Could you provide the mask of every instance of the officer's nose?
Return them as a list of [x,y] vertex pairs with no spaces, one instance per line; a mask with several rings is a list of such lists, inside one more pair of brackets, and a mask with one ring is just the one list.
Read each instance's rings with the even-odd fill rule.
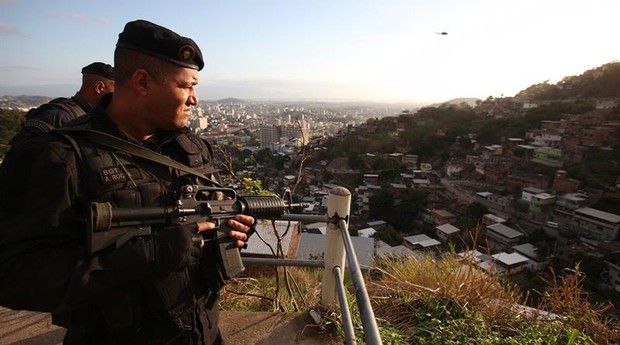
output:
[[199,103],[197,95],[193,94],[194,95],[190,95],[188,98],[187,104],[193,106],[198,105]]

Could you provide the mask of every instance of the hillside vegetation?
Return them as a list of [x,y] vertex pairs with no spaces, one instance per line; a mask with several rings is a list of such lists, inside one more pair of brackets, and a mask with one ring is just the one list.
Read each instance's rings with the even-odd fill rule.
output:
[[[420,260],[407,259],[382,258],[375,269],[366,274],[365,280],[383,343],[392,345],[421,344],[453,345],[478,344],[490,345],[557,344],[575,345],[584,344],[619,344],[620,334],[618,321],[608,316],[609,304],[592,305],[581,285],[585,277],[579,268],[553,274],[535,309],[524,307],[529,298],[522,295],[517,287],[503,280],[501,276],[488,274],[473,267],[469,258],[451,254],[441,258],[424,254]],[[223,310],[240,311],[307,311],[320,309],[322,269],[280,268],[276,275],[237,279],[226,287],[221,303]],[[338,310],[322,310],[323,322],[320,326],[327,332],[342,333]],[[348,298],[353,314],[358,344],[364,344],[364,333],[354,298],[354,291],[350,289]],[[345,284],[351,284],[345,277]]]
[[13,136],[18,132],[21,127],[25,114],[25,112],[17,110],[0,109],[0,161],[4,156],[9,147],[8,143]]
[[[379,155],[397,152],[418,155],[418,162],[427,162],[438,168],[450,160],[465,159],[467,155],[478,155],[474,145],[499,145],[509,138],[525,138],[527,132],[541,127],[542,121],[562,121],[566,115],[583,115],[595,109],[596,100],[620,93],[620,62],[605,65],[575,77],[569,77],[556,85],[545,83],[531,86],[514,97],[495,99],[491,97],[474,107],[464,104],[443,104],[436,107],[426,107],[413,112],[406,110],[396,117],[379,119],[369,122],[365,125],[375,129],[366,131],[351,131],[329,139],[326,144],[327,148],[320,159],[332,160],[346,154],[349,167],[354,170],[378,172],[387,178],[398,170],[392,161],[380,157],[373,160],[372,164],[365,163],[363,157],[369,153]],[[599,188],[615,184],[615,180],[620,173],[620,143],[617,139],[611,146],[603,149],[590,147],[581,163],[564,167],[572,177],[584,182],[583,187]],[[523,109],[524,98],[531,101],[543,99],[535,108]],[[620,121],[620,108],[610,110],[610,121]],[[490,112],[499,114],[503,116],[489,116]],[[398,130],[398,136],[390,135]]]
[[539,101],[551,100],[574,99],[579,98],[583,99],[594,98],[616,98],[620,97],[620,62],[616,61],[587,71],[578,76],[568,76],[564,78],[556,84],[549,84],[548,81],[533,85],[518,93],[515,97],[520,100]]

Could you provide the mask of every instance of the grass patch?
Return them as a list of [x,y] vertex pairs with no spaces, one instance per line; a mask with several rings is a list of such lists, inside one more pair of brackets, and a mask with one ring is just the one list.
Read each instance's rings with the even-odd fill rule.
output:
[[233,279],[222,292],[220,302],[221,309],[231,311],[261,311],[308,312],[321,304],[321,285],[323,269],[317,268],[279,267],[268,270],[274,274],[264,272],[256,277]]
[[[548,286],[540,295],[538,309],[523,307],[526,303],[519,287],[498,276],[481,271],[467,259],[452,254],[439,258],[427,254],[418,260],[402,260],[382,258],[376,262],[376,268],[368,272],[365,280],[383,344],[397,345],[404,344],[480,344],[485,345],[560,344],[565,345],[620,344],[620,334],[617,321],[608,316],[610,305],[591,306],[582,287],[584,276],[578,267],[574,270],[562,272],[545,281]],[[322,269],[288,267],[287,269],[279,268],[276,277],[236,279],[223,292],[222,309],[245,311],[300,311],[319,310],[324,320],[322,326],[344,337],[338,310],[324,310],[320,309]],[[363,327],[354,296],[353,288],[345,275],[345,284],[349,287],[348,298],[353,320],[357,344],[365,344]]]

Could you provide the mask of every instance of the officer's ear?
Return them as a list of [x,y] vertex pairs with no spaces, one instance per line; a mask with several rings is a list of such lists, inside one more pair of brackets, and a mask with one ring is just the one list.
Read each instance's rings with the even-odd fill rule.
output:
[[97,94],[101,94],[105,92],[106,92],[106,86],[104,82],[102,81],[97,81],[95,84],[95,90]]
[[151,78],[149,74],[146,70],[142,69],[137,69],[134,73],[132,77],[132,84],[135,89],[140,93],[145,95],[149,92],[148,91],[150,84]]

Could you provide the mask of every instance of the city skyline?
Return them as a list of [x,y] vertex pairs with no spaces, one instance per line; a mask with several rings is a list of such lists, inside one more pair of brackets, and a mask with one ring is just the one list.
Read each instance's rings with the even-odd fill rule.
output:
[[215,2],[189,1],[181,8],[178,4],[140,1],[128,3],[115,0],[102,4],[64,0],[56,1],[0,0],[0,96],[26,94],[54,97],[71,95],[79,88],[81,68],[94,60],[113,64],[113,51],[118,35],[126,22],[137,19],[149,20],[194,39],[202,49],[206,62],[197,91],[201,100],[215,100],[229,97],[256,100],[312,99],[338,101],[363,101],[428,104],[464,97],[481,98],[511,96],[533,84],[548,81],[554,83],[567,76],[576,75],[619,59],[620,49],[614,42],[620,31],[614,23],[620,4],[610,0],[592,2],[547,0],[535,1],[446,0],[429,3],[411,0],[353,0],[304,2],[283,0]]

